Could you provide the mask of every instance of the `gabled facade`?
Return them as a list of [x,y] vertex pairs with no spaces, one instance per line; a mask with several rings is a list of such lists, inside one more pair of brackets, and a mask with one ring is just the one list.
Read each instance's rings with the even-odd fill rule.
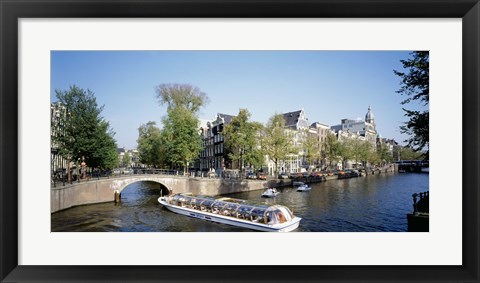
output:
[[[299,152],[295,154],[291,154],[287,155],[285,159],[278,162],[278,169],[277,167],[279,173],[294,173],[301,172],[306,170],[306,164],[303,155],[303,150],[301,149],[301,145],[305,138],[306,132],[310,131],[309,130],[309,125],[310,125],[303,109],[297,111],[284,113],[280,114],[284,117],[286,126],[285,130],[292,139],[293,146],[299,148]],[[268,158],[268,156],[266,157],[269,175],[273,175],[275,171],[275,163]]]
[[64,170],[66,170],[67,166],[67,160],[58,154],[58,145],[54,143],[54,139],[62,130],[62,121],[64,120],[66,113],[66,107],[59,102],[51,103],[50,115],[51,119],[51,125],[50,129],[51,133],[51,171],[52,177],[58,173],[63,172],[59,174],[62,175]]
[[283,115],[285,119],[286,124],[285,122],[286,127],[297,131],[304,130],[309,128],[309,123],[307,118],[303,109],[297,111],[285,113],[281,114]]
[[214,120],[200,120],[200,125],[199,132],[202,138],[203,149],[200,153],[199,160],[195,164],[195,170],[202,172],[210,172],[214,171],[220,177],[225,169],[236,169],[231,161],[228,157],[228,154],[225,149],[224,138],[222,133],[225,125],[229,124],[234,116],[226,114],[218,113]]
[[[324,123],[315,122],[310,125],[310,131],[314,133],[318,140],[319,145],[321,152],[324,147],[324,145],[327,141],[327,138],[329,134],[335,134],[335,132],[331,129],[329,125],[323,124]],[[326,167],[327,162],[324,158],[320,158],[319,164],[315,164],[318,165],[316,166],[322,169]]]

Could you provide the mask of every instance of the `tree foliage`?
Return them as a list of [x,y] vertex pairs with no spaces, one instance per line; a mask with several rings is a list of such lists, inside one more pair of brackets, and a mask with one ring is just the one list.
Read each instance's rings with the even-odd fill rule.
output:
[[370,157],[370,155],[374,154],[372,146],[370,142],[356,138],[351,138],[353,139],[348,139],[348,145],[350,153],[349,157],[353,160],[355,164],[359,162],[363,163],[368,161]]
[[113,137],[115,133],[110,128],[109,123],[105,121],[101,121],[96,129],[95,140],[96,140],[95,145],[92,146],[91,155],[87,160],[87,155],[83,155],[88,166],[95,168],[108,169],[114,168],[118,166],[118,159],[117,146],[116,142]]
[[197,158],[202,148],[200,135],[198,133],[198,127],[199,123],[197,115],[200,108],[208,102],[208,96],[197,87],[187,84],[162,84],[156,87],[156,97],[160,105],[167,105],[167,115],[163,117],[162,121],[163,125],[162,139],[165,150],[165,156],[167,163],[173,166],[182,166],[187,173],[189,163]]
[[341,146],[335,134],[331,133],[328,133],[326,139],[327,140],[323,143],[323,147],[322,152],[324,153],[324,157],[327,161],[328,159],[329,168],[332,169],[332,163],[336,163],[342,159],[341,156]]
[[378,144],[376,150],[376,154],[381,165],[383,165],[385,164],[393,161],[393,156],[389,149],[387,144]]
[[269,158],[271,160],[275,163],[275,174],[279,173],[278,172],[278,162],[285,159],[287,155],[297,153],[293,144],[291,136],[288,131],[285,127],[286,122],[284,117],[280,114],[274,114],[269,120],[264,130],[264,135],[262,141],[262,147]]
[[189,110],[181,106],[177,106],[168,110],[168,114],[163,120],[164,129],[163,130],[164,143],[166,151],[166,157],[169,163],[175,166],[183,166],[185,172],[187,172],[189,163],[193,161],[197,158],[202,148],[202,141],[200,136],[198,133],[198,125],[199,123],[197,117]]
[[[418,101],[422,106],[427,106],[429,102],[429,51],[416,51],[411,53],[412,57],[406,60],[400,60],[407,72],[402,72],[394,70],[394,73],[401,78],[401,88],[396,92],[400,94],[408,97],[402,101],[402,105],[408,104],[414,101]],[[417,110],[410,110],[403,108],[405,115],[410,120],[400,127],[402,133],[408,134],[410,138],[406,140],[409,146],[416,151],[420,151],[426,149],[426,158],[428,158],[429,132],[429,113],[428,109],[423,111]]]
[[246,162],[251,166],[256,169],[261,169],[265,164],[265,156],[264,151],[260,148],[253,148],[246,157]]
[[104,106],[98,106],[93,92],[89,90],[84,90],[74,85],[68,90],[55,90],[57,100],[64,108],[63,114],[59,116],[56,124],[52,126],[52,141],[58,148],[58,153],[65,158],[71,160],[76,160],[84,158],[88,166],[93,168],[110,169],[116,167],[118,163],[118,159],[116,150],[117,146],[113,137],[115,133],[111,129],[108,122],[101,115]]
[[222,134],[225,138],[225,143],[226,149],[230,152],[228,156],[230,159],[239,163],[241,172],[243,172],[243,164],[244,162],[256,168],[260,168],[264,163],[264,159],[262,151],[259,147],[260,145],[258,141],[262,127],[260,123],[249,121],[251,115],[247,109],[240,109],[238,115],[232,119],[230,123],[224,126]]
[[304,132],[304,138],[302,144],[303,154],[306,160],[309,165],[313,165],[317,162],[318,162],[321,156],[321,150],[320,143],[318,137],[318,135],[310,133],[307,129]]
[[149,166],[157,168],[166,165],[166,149],[163,140],[161,130],[157,127],[155,122],[151,121],[141,125],[138,130],[139,132],[139,136],[137,142],[137,148],[139,155],[140,162]]
[[342,165],[345,169],[347,161],[353,159],[354,154],[353,149],[353,144],[352,146],[353,141],[350,139],[344,139],[339,141],[338,152],[341,162],[342,160]]
[[424,153],[422,152],[415,151],[409,147],[408,146],[402,147],[398,146],[400,147],[396,147],[397,155],[399,160],[419,160],[423,159],[423,157]]
[[197,113],[201,107],[209,102],[208,96],[197,87],[187,84],[161,84],[156,87],[156,97],[160,105],[167,105],[169,109],[174,109],[180,107],[182,107],[192,112],[193,113]]
[[129,154],[127,153],[129,152],[125,152],[125,153],[122,160],[122,166],[127,167],[127,168],[131,166],[131,158]]

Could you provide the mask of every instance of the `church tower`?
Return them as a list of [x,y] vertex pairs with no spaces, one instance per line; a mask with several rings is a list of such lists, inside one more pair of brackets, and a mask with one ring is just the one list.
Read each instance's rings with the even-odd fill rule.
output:
[[365,118],[365,122],[372,124],[375,129],[375,118],[370,106],[368,108],[368,112],[366,114]]

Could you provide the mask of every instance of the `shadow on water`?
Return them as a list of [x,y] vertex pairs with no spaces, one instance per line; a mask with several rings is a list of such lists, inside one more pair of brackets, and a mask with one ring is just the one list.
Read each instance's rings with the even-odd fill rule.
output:
[[[386,174],[348,179],[330,181],[311,184],[312,189],[307,192],[297,192],[295,187],[277,188],[281,192],[276,198],[266,199],[261,197],[262,190],[229,194],[229,197],[245,199],[270,205],[275,204],[281,204],[290,207],[296,215],[302,217],[302,222],[296,231],[301,232],[309,231],[320,232],[358,232],[407,231],[407,225],[406,214],[412,212],[412,193],[429,190],[428,174],[411,174]],[[183,216],[171,212],[162,207],[157,201],[161,191],[164,195],[166,188],[155,182],[138,182],[130,185],[122,191],[121,203],[117,204],[113,202],[75,207],[70,209],[52,214],[51,221],[53,232],[68,231],[81,232],[124,232],[160,232],[164,231],[179,232],[230,232],[251,231],[235,227]]]

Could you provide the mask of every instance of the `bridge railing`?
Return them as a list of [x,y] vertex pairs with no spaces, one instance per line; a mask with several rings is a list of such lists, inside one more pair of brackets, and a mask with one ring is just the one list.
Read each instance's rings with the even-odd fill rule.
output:
[[140,174],[147,175],[145,174],[156,175],[171,175],[182,176],[184,175],[183,171],[174,170],[168,169],[146,169],[143,168],[139,169],[134,169],[129,173],[132,174],[136,175]]
[[106,173],[96,172],[90,173],[85,175],[85,178],[80,177],[77,175],[71,175],[71,179],[69,183],[66,176],[53,175],[51,178],[51,187],[65,186],[69,184],[72,184],[84,182],[95,181],[125,176],[140,175],[157,175],[180,176],[184,176],[183,171],[174,170],[166,169],[156,169],[139,168],[133,169],[122,170],[118,169],[112,170]]

